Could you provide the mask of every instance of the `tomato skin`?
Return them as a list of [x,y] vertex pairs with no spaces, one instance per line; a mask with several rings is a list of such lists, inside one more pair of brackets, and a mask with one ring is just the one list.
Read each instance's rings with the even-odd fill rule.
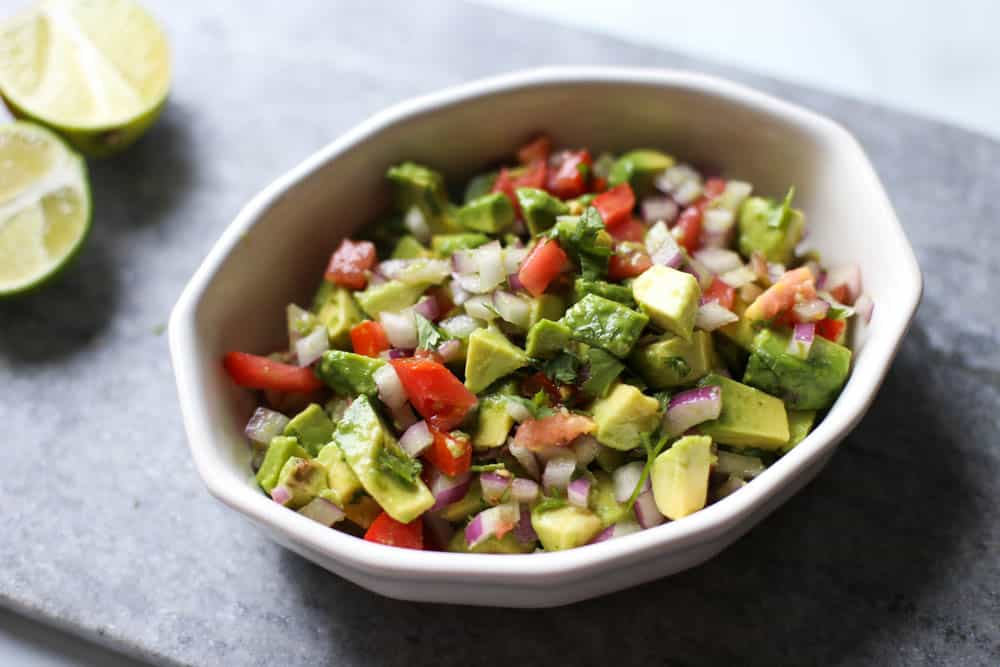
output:
[[592,204],[599,212],[609,233],[616,237],[613,228],[631,221],[631,214],[636,202],[635,196],[628,182],[618,185],[595,197]]
[[696,206],[692,205],[684,209],[678,218],[677,222],[671,231],[677,243],[686,249],[689,253],[693,253],[698,249],[702,224],[702,211]]
[[345,238],[331,257],[325,275],[325,279],[341,286],[356,290],[365,288],[367,284],[367,272],[375,267],[376,257],[376,251],[373,243],[366,241],[355,242]]
[[551,281],[561,273],[569,261],[565,252],[557,242],[551,239],[543,239],[535,247],[522,263],[518,273],[519,278],[526,289],[535,297],[539,296],[545,292]]
[[558,404],[563,402],[563,397],[557,385],[547,376],[540,371],[523,379],[520,386],[521,393],[529,396],[533,396],[538,392],[543,390],[553,404]]
[[847,304],[850,298],[848,286],[844,283],[843,285],[839,285],[830,289],[829,292],[833,299],[840,303]]
[[532,449],[540,449],[552,446],[565,446],[580,435],[593,432],[596,426],[593,420],[585,416],[560,412],[540,419],[524,421],[518,428],[514,438],[516,444]]
[[607,229],[608,233],[617,241],[621,242],[624,241],[640,243],[644,240],[646,233],[646,227],[638,220],[634,218],[630,218],[617,224],[613,227]]
[[704,183],[702,195],[696,204],[700,204],[702,209],[713,199],[719,196],[724,192],[726,185],[726,180],[719,178],[710,178]]
[[426,419],[433,427],[445,431],[449,431],[459,426],[470,409],[477,404],[477,399],[453,373],[440,363],[431,359],[414,357],[390,360],[397,373],[411,403],[418,413]]
[[361,355],[372,357],[378,357],[380,352],[390,349],[391,345],[385,332],[380,323],[371,320],[367,320],[352,327],[350,335],[354,352]]
[[592,162],[589,151],[585,149],[578,151],[564,151],[556,155],[557,165],[548,175],[546,189],[553,195],[562,199],[571,199],[584,194],[587,190],[588,176]]
[[701,297],[701,303],[706,303],[711,301],[715,301],[720,305],[727,309],[732,310],[735,297],[735,289],[723,282],[718,276],[714,276],[713,281]]
[[607,190],[608,183],[605,178],[595,176],[592,180],[592,192],[601,193]]
[[428,359],[444,365],[444,359],[437,351],[419,348],[414,350],[413,357],[415,358]]
[[826,318],[816,323],[816,334],[821,336],[832,342],[837,342],[841,334],[846,327],[846,320],[837,320]]
[[653,265],[650,256],[643,250],[635,248],[627,248],[621,247],[610,257],[608,267],[608,279],[613,282],[619,281],[640,275]]
[[[472,451],[471,442],[466,438],[455,438],[449,433],[430,427],[434,440],[433,444],[424,451],[422,456],[441,472],[448,476],[453,477],[468,471],[471,465]],[[452,449],[462,452],[456,456]]]
[[423,550],[424,546],[422,517],[420,517],[407,524],[394,520],[390,515],[383,511],[372,523],[364,535],[364,540],[396,547]]
[[223,364],[230,377],[238,385],[254,389],[309,393],[322,388],[323,384],[309,367],[299,367],[274,361],[266,357],[240,352],[229,352],[224,357]]
[[551,139],[546,135],[542,134],[520,148],[517,153],[518,161],[525,165],[533,163],[537,161],[547,161],[551,152],[552,146]]
[[542,189],[546,182],[547,167],[545,160],[537,160],[527,167],[526,171],[518,176],[513,176],[508,168],[502,168],[495,182],[491,192],[501,192],[505,194],[514,206],[516,214],[520,217],[520,207],[515,191],[518,187],[527,187]]

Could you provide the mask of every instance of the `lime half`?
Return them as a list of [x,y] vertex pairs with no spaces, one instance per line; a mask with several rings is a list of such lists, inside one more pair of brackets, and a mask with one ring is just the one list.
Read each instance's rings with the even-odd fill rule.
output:
[[29,290],[42,284],[64,267],[80,248],[90,226],[91,202],[84,161],[79,155],[70,150],[60,138],[46,129],[27,122],[15,122],[0,127],[0,298]]
[[97,156],[110,154],[132,143],[154,122],[166,98],[170,81],[170,60],[166,39],[158,24],[146,11],[132,0],[43,0],[0,25],[0,93],[15,115],[40,122],[59,132],[84,153]]

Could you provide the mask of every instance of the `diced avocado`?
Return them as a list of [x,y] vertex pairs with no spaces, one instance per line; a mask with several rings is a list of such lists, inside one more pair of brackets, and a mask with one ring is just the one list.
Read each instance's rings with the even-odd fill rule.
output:
[[436,256],[443,258],[450,258],[452,254],[459,250],[475,248],[485,244],[489,241],[489,237],[484,234],[476,232],[474,233],[437,234],[432,236],[431,241],[432,250]]
[[592,511],[572,505],[568,505],[554,509],[540,510],[536,507],[532,512],[532,526],[545,549],[549,551],[569,549],[584,545],[596,536],[603,528],[601,518]]
[[630,307],[634,307],[635,305],[631,289],[627,286],[614,284],[599,280],[589,280],[582,278],[577,278],[574,283],[573,292],[573,302],[581,301],[588,294],[595,294],[610,300],[618,302]]
[[431,252],[412,235],[404,235],[396,245],[391,255],[391,259],[413,259],[430,257]]
[[328,336],[332,347],[344,349],[350,347],[350,329],[363,320],[364,316],[349,290],[324,280],[315,295],[312,310],[316,315],[318,320],[327,328]]
[[434,498],[418,474],[413,474],[409,479],[405,479],[386,464],[390,460],[409,461],[409,457],[399,447],[395,439],[379,417],[368,398],[363,395],[356,398],[337,425],[334,434],[334,441],[342,450],[348,463],[364,488],[392,518],[404,523],[409,523],[433,505]]
[[263,461],[256,475],[256,481],[266,493],[270,493],[276,485],[281,469],[291,457],[308,458],[308,453],[299,443],[295,437],[285,436],[275,436],[270,442]]
[[533,552],[537,543],[533,542],[523,543],[518,540],[513,532],[506,533],[502,538],[490,537],[470,550],[467,545],[466,539],[463,530],[458,530],[449,541],[446,549],[451,552],[465,553],[510,554],[521,554]]
[[580,216],[559,216],[551,232],[565,252],[580,266],[583,277],[590,279],[598,279],[606,274],[609,258],[613,250],[614,240],[604,227],[603,219],[597,209],[590,205]]
[[641,445],[641,436],[653,431],[659,423],[659,402],[654,398],[645,395],[639,389],[632,385],[621,383],[614,387],[606,397],[596,400],[591,409],[596,426],[595,436],[599,442],[609,447],[624,451],[630,450]]
[[454,523],[464,521],[486,507],[485,501],[483,500],[481,488],[478,480],[474,480],[470,485],[466,495],[461,499],[439,510],[438,514],[447,521]]
[[602,397],[606,395],[609,389],[625,367],[618,359],[601,349],[594,347],[590,347],[584,352],[587,361],[586,378],[582,384],[581,389],[585,395],[592,397]]
[[334,426],[332,422],[320,405],[312,403],[292,419],[285,428],[284,435],[296,437],[301,445],[309,452],[310,456],[316,456],[321,448],[331,440]]
[[739,447],[751,447],[769,450],[781,449],[789,440],[789,428],[785,407],[781,400],[734,380],[715,374],[711,374],[699,381],[699,386],[717,385],[722,389],[722,409],[718,419],[702,423],[697,428],[700,433],[709,436],[718,443]]
[[790,437],[788,442],[783,448],[784,451],[789,451],[802,441],[809,433],[812,429],[816,418],[816,411],[812,410],[788,410],[788,417]]
[[529,317],[529,328],[543,319],[555,321],[561,319],[566,310],[566,304],[564,298],[557,294],[545,293],[532,299]]
[[754,339],[757,333],[753,321],[743,317],[743,314],[746,309],[748,304],[737,296],[734,301],[733,312],[739,316],[739,320],[723,326],[715,330],[720,334],[740,347],[747,352],[751,351],[754,345]]
[[381,359],[338,350],[331,350],[323,353],[316,371],[317,376],[326,384],[339,394],[344,395],[366,394],[373,395],[377,393],[377,386],[374,379],[374,373],[386,363]]
[[790,208],[792,190],[783,202],[759,197],[749,197],[741,207],[738,220],[740,252],[748,258],[754,251],[762,253],[768,261],[789,265],[794,256],[794,249],[801,240],[805,224],[804,217],[801,211]]
[[541,318],[529,331],[526,338],[526,354],[533,358],[550,358],[565,349],[571,338],[571,330],[562,323]]
[[850,371],[851,352],[848,348],[829,341],[819,335],[815,337],[806,360],[787,352],[790,334],[765,329],[757,335],[743,379],[745,383],[782,398],[790,409],[803,410],[824,410],[834,403]]
[[333,497],[327,498],[342,508],[351,503],[362,489],[360,481],[350,467],[343,452],[336,443],[332,442],[321,448],[316,460],[326,468],[328,476],[328,484]]
[[465,386],[474,393],[478,393],[500,378],[528,364],[530,360],[523,350],[511,343],[499,330],[491,329],[476,329],[469,337],[465,371]]
[[482,195],[458,209],[456,216],[456,222],[463,228],[475,231],[496,234],[504,231],[513,224],[515,216],[513,205],[510,200],[505,194],[497,192]]
[[635,348],[629,358],[629,363],[652,389],[660,389],[680,386],[693,383],[712,370],[715,359],[711,333],[699,330],[694,332],[690,341],[686,341],[678,336],[666,334],[654,342]]
[[603,528],[623,520],[631,514],[627,507],[626,503],[619,503],[615,498],[615,492],[613,480],[609,474],[603,471],[594,472],[595,483],[592,485],[594,490],[591,495],[591,502],[594,512],[600,517]]
[[532,236],[536,235],[551,228],[555,223],[557,216],[566,215],[569,211],[569,207],[559,199],[542,190],[534,188],[517,188],[516,193],[523,217]]
[[655,503],[662,514],[672,520],[683,518],[704,507],[707,501],[707,496],[710,468],[715,458],[712,453],[712,438],[705,436],[686,436],[679,439],[667,450],[661,453],[654,461],[651,473],[651,482]]
[[392,280],[376,285],[370,285],[364,290],[356,293],[357,302],[368,316],[376,320],[382,312],[397,312],[416,303],[428,285],[424,284],[409,284],[396,280]]
[[720,449],[717,453],[717,463],[713,469],[714,473],[728,476],[732,475],[742,479],[749,479],[757,476],[765,470],[765,466],[761,458]]
[[335,395],[328,400],[324,407],[324,409],[333,423],[337,422],[343,415],[350,403],[352,399],[346,396],[337,396]]
[[595,460],[600,468],[606,472],[611,473],[625,463],[625,452],[602,445],[599,449]]
[[276,487],[285,487],[291,494],[290,499],[284,503],[286,507],[297,509],[305,505],[318,495],[323,490],[328,488],[326,469],[316,461],[300,457],[292,456],[286,461],[279,474]]
[[654,265],[636,278],[632,285],[633,298],[654,323],[665,330],[676,334],[687,341],[691,339],[701,293],[696,279],[692,275],[662,265]]
[[626,153],[619,157],[612,165],[609,173],[608,182],[611,187],[628,181],[638,197],[652,190],[656,177],[674,164],[674,158],[658,151],[650,149],[638,149]]
[[718,329],[713,335],[713,340],[714,346],[722,366],[734,377],[741,377],[744,373],[749,356],[747,350],[726,336],[718,333]]
[[569,309],[560,321],[572,331],[573,338],[590,345],[602,348],[619,358],[625,358],[638,339],[649,320],[647,316],[614,301],[592,294],[588,294]]
[[432,223],[445,215],[448,203],[444,180],[440,173],[426,167],[410,162],[406,162],[388,169],[387,177],[393,187],[395,208],[404,215],[414,206],[419,209],[428,223]]
[[494,185],[498,174],[494,171],[481,174],[474,177],[469,181],[465,189],[463,201],[466,203],[470,202],[477,198],[490,192]]
[[[367,530],[378,516],[382,513],[382,509],[376,501],[370,496],[366,494],[361,494],[355,501],[346,505],[342,506],[346,517],[350,521],[361,528]],[[336,500],[331,489],[320,492],[319,496],[325,498],[336,504]]]
[[494,394],[482,398],[479,403],[476,428],[472,435],[472,441],[475,449],[487,449],[501,446],[505,443],[514,421],[507,411],[507,398],[499,394]]

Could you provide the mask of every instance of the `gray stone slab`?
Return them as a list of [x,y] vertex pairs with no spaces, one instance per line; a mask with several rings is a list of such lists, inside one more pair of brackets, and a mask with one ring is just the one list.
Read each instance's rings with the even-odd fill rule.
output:
[[[1000,144],[962,130],[854,101],[491,10],[436,0],[387,6],[380,3],[166,2],[151,3],[173,36],[176,88],[161,123],[135,149],[116,159],[91,164],[97,215],[93,236],[79,262],[53,287],[24,300],[0,304],[0,423],[5,431],[0,489],[0,602],[159,662],[211,665],[629,663],[1000,665],[1000,449],[1000,356],[996,288],[1000,242]],[[916,322],[872,410],[815,482],[740,542],[702,567],[646,586],[562,609],[524,612],[394,602],[365,592],[283,550],[208,496],[192,467],[181,426],[162,326],[185,281],[243,202],[260,187],[324,143],[388,103],[472,78],[534,65],[566,62],[689,67],[731,76],[833,116],[857,134],[881,173],[926,273],[926,294]]]

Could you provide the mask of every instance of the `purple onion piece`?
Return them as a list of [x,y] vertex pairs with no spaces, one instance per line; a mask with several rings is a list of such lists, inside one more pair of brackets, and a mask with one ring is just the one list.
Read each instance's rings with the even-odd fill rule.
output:
[[511,478],[492,471],[480,473],[480,484],[484,500],[490,504],[496,504],[501,501],[511,483]]
[[438,510],[462,499],[468,491],[472,476],[467,472],[454,477],[447,476],[436,469],[432,469],[429,488],[435,499],[435,504],[431,507],[431,511]]
[[582,477],[573,481],[568,485],[567,492],[567,496],[570,503],[581,508],[588,508],[591,482],[587,479]]
[[397,359],[409,357],[413,354],[413,349],[394,349],[389,349],[389,359]]
[[430,296],[424,296],[414,307],[414,312],[419,314],[431,321],[437,321],[441,315],[439,305],[436,299]]
[[614,537],[615,528],[614,524],[604,529],[595,536],[588,544],[594,544],[606,541]]
[[317,497],[298,510],[299,513],[325,526],[329,527],[345,518],[345,514],[342,509],[330,501],[324,498]]
[[531,515],[530,510],[523,504],[520,508],[520,514],[518,522],[514,529],[514,534],[517,541],[523,544],[527,544],[537,541],[538,537],[531,523]]
[[634,508],[637,520],[640,526],[645,529],[653,527],[662,524],[666,519],[660,512],[656,505],[652,491],[646,491],[638,496]]
[[510,273],[507,277],[507,281],[509,286],[511,290],[518,291],[524,291],[525,287],[518,273]]
[[718,418],[721,413],[722,405],[721,389],[717,386],[708,386],[693,389],[679,393],[671,399],[663,419],[663,426],[671,436],[677,436],[682,434],[692,427],[706,421]]

